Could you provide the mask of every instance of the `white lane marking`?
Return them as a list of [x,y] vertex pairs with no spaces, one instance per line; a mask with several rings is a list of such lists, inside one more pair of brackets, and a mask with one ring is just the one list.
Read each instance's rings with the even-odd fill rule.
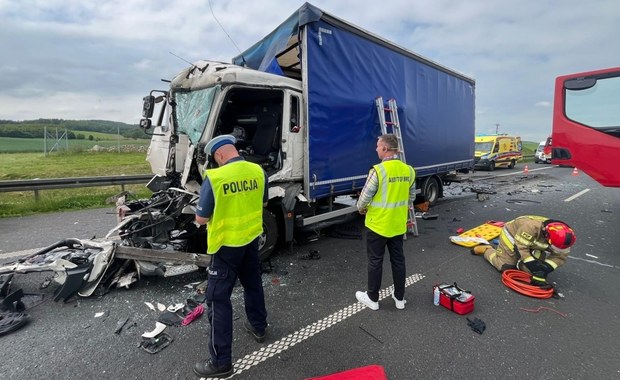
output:
[[569,259],[573,259],[583,261],[590,263],[599,265],[612,268],[620,268],[620,267],[614,265],[602,263],[597,261],[593,260],[586,259],[572,256],[568,256]]
[[[296,345],[338,323],[343,321],[352,316],[365,309],[366,305],[356,302],[291,334],[256,351],[236,361],[234,364],[235,371],[231,377],[241,373],[278,354]],[[423,279],[425,276],[421,274],[414,274],[406,278],[405,286],[409,286]],[[392,295],[393,289],[392,285],[380,291],[379,296],[379,301]]]
[[594,255],[588,254],[586,253],[585,255],[589,257],[591,257],[597,259],[600,257]]
[[564,200],[564,202],[569,202],[590,191],[590,189],[585,189],[580,192]]

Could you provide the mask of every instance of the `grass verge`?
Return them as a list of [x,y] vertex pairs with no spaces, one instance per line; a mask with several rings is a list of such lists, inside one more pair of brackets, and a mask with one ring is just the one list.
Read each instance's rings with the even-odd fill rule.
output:
[[[46,156],[41,153],[0,153],[0,180],[10,180],[44,178],[62,178],[143,174],[151,173],[150,167],[145,158],[145,154],[137,152],[119,153],[82,151],[84,152],[56,153]],[[97,208],[114,205],[110,198],[121,192],[122,186],[108,186],[52,190],[39,190],[39,200],[35,201],[34,191],[0,193],[0,217],[9,217],[29,215],[40,213]],[[152,193],[143,185],[126,185],[125,190],[134,193],[137,198],[148,198]]]

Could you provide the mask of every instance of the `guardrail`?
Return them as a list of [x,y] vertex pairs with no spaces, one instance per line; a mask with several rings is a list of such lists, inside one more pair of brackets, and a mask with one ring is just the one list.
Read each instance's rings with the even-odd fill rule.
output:
[[123,192],[125,190],[123,185],[146,183],[154,176],[151,174],[141,174],[139,175],[105,176],[93,177],[56,178],[46,179],[18,180],[0,181],[0,192],[8,192],[33,191],[35,196],[35,200],[39,200],[39,191],[44,190],[87,187],[106,186],[120,185]]

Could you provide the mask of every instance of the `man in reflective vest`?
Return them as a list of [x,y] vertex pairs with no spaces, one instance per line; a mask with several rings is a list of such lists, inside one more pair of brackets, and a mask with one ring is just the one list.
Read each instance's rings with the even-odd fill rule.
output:
[[389,252],[394,286],[393,297],[397,309],[404,309],[406,301],[404,297],[406,273],[405,258],[403,252],[403,236],[407,230],[408,208],[409,204],[415,197],[415,169],[399,160],[398,149],[398,139],[392,134],[386,134],[378,137],[376,151],[381,163],[373,166],[370,171],[367,180],[358,200],[357,207],[360,213],[365,216],[368,264],[368,284],[366,292],[358,291],[356,295],[357,300],[373,310],[378,310],[379,305],[378,301],[382,278],[383,259],[386,246]]
[[208,271],[208,283],[206,299],[211,330],[209,340],[210,359],[196,363],[194,367],[195,374],[202,377],[228,377],[233,373],[232,358],[232,348],[233,326],[231,296],[237,277],[244,289],[245,310],[248,317],[243,326],[260,344],[264,341],[267,324],[266,320],[267,314],[261,277],[258,240],[263,231],[263,209],[268,199],[266,174],[259,165],[245,161],[238,153],[234,145],[236,141],[232,135],[222,135],[211,140],[205,147],[205,153],[213,158],[219,167],[207,170],[201,189],[199,202],[196,212],[196,222],[201,225],[207,223],[207,253],[213,256]]
[[542,216],[526,215],[517,218],[506,223],[500,234],[499,242],[496,248],[488,245],[475,246],[470,252],[475,255],[484,255],[484,258],[500,272],[509,269],[517,269],[532,274],[531,284],[538,286],[547,286],[547,275],[564,264],[570,252],[570,247],[576,242],[576,236],[572,228],[564,222],[547,218]]

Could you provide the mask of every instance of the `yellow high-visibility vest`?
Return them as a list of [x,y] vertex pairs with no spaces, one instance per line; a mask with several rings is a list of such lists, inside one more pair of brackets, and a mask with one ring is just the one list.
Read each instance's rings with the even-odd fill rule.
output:
[[206,176],[212,185],[215,203],[213,214],[207,223],[207,254],[215,254],[222,246],[235,247],[243,246],[249,243],[262,233],[263,198],[265,186],[264,173],[260,166],[246,161],[235,161],[218,168],[206,170]]
[[415,169],[399,160],[388,160],[373,166],[376,171],[378,178],[378,189],[371,202],[368,208],[365,220],[365,224],[369,229],[378,234],[385,237],[392,237],[406,233],[407,227],[409,195],[409,190],[415,180]]

